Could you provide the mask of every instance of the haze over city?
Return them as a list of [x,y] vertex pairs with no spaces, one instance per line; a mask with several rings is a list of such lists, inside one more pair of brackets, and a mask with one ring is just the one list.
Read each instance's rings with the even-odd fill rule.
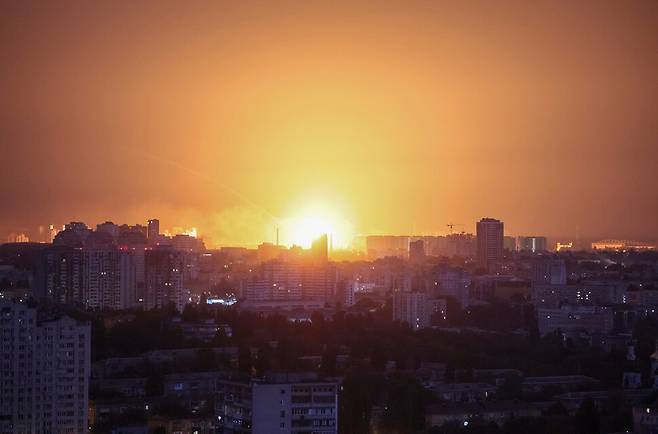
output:
[[27,0],[0,3],[0,434],[658,434],[658,0],[253,0],[131,1]]
[[504,8],[497,2],[198,2],[192,3],[122,2],[110,4],[70,2],[45,3],[15,2],[4,4],[0,16],[0,93],[0,235],[22,231],[34,236],[37,227],[80,220],[93,225],[109,220],[134,224],[157,216],[169,230],[196,228],[209,246],[272,243],[279,226],[282,244],[308,243],[306,232],[333,231],[336,245],[347,247],[355,234],[445,234],[449,222],[465,224],[456,230],[474,232],[474,221],[489,214],[505,221],[507,234],[541,234],[553,239],[608,238],[656,240],[658,209],[657,182],[658,6],[655,1],[506,2]]

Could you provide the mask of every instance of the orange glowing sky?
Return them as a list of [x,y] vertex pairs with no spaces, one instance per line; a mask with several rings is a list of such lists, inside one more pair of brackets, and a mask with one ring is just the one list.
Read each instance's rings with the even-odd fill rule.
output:
[[93,224],[107,220],[133,223],[159,216],[164,227],[196,227],[213,244],[251,244],[274,239],[274,226],[287,224],[282,241],[293,242],[293,222],[305,213],[330,213],[333,223],[352,233],[444,233],[448,222],[464,223],[471,232],[476,218],[491,216],[503,219],[510,234],[658,239],[658,1],[543,1],[257,2],[11,2],[0,6],[0,233],[77,219]]

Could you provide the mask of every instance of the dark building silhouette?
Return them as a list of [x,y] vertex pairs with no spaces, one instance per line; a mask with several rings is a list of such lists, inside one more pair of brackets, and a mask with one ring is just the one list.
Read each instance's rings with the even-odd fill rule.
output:
[[159,240],[160,229],[159,228],[159,219],[148,219],[147,233],[147,237],[150,244],[156,244]]
[[476,232],[477,238],[477,251],[478,261],[481,267],[488,269],[494,263],[503,259],[504,239],[504,223],[499,220],[491,218],[482,218],[477,224]]
[[422,263],[425,259],[425,249],[424,242],[421,238],[421,240],[417,240],[409,242],[409,259],[413,262],[418,263]]
[[328,238],[327,234],[323,234],[315,239],[312,243],[311,252],[314,259],[322,261],[328,261]]
[[183,294],[183,253],[168,246],[158,246],[146,251],[144,260],[145,264],[145,277],[144,308],[146,310],[165,307],[172,303],[181,311],[184,305]]
[[65,245],[54,245],[43,250],[36,258],[35,269],[34,297],[39,300],[62,304],[81,304],[83,300],[83,254],[81,249],[69,247]]

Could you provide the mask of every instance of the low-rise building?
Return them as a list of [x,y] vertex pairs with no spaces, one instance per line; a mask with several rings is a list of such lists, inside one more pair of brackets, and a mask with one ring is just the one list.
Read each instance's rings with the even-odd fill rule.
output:
[[549,308],[541,307],[537,309],[538,326],[540,335],[543,336],[558,331],[566,335],[579,332],[596,333],[605,333],[610,332],[613,328],[613,312],[612,308],[601,306],[564,305],[558,308]]
[[530,417],[537,417],[541,415],[541,411],[538,407],[534,407],[529,404],[516,401],[489,401],[478,403],[470,403],[468,404],[447,402],[431,405],[426,409],[426,426],[431,427],[439,427],[448,422],[457,422],[465,427],[474,420],[479,420],[495,423],[500,426],[507,420],[511,418]]
[[318,434],[336,434],[338,417],[338,383],[331,381],[319,380],[315,374],[282,374],[271,376],[261,381],[257,380],[243,381],[219,380],[217,384],[216,413],[220,432],[227,434],[248,433],[260,434],[312,432]]
[[444,401],[461,402],[479,402],[493,398],[496,392],[496,386],[486,383],[448,383],[444,384],[438,384],[434,386],[433,391],[437,398]]

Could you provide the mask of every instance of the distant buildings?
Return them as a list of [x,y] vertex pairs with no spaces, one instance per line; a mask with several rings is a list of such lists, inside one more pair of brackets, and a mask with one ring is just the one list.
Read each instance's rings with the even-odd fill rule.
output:
[[0,433],[81,433],[88,431],[88,394],[90,370],[90,327],[67,317],[38,321],[36,310],[20,304],[0,302],[0,334],[4,342],[0,346],[0,358],[2,362],[0,375]]
[[411,253],[412,249],[417,249],[414,254],[420,254],[420,244],[416,244],[417,247],[412,248],[412,244],[422,240],[422,245],[425,256],[452,257],[472,258],[476,256],[476,239],[472,234],[461,233],[442,236],[367,236],[366,240],[368,259],[373,260],[389,257],[408,258]]
[[136,264],[133,251],[126,249],[120,249],[115,246],[83,249],[83,299],[85,306],[89,309],[97,309],[102,310],[107,309],[120,310],[134,307],[136,303]]
[[338,432],[338,384],[333,382],[318,380],[317,375],[298,373],[296,374],[280,374],[272,376],[263,381],[256,380],[242,381],[217,380],[216,415],[220,432],[227,434],[249,433],[260,434],[283,433],[281,434],[303,433],[334,434]]
[[409,258],[411,262],[416,263],[420,263],[424,262],[425,258],[425,252],[424,241],[421,239],[417,240],[409,242]]
[[407,258],[409,247],[409,236],[402,236],[384,235],[382,236],[370,236],[366,237],[366,245],[368,258],[372,260],[387,257],[396,257]]
[[504,250],[506,250],[510,252],[513,252],[518,250],[517,242],[517,238],[516,238],[512,236],[504,236],[503,239],[503,246]]
[[494,263],[501,261],[503,258],[503,249],[504,225],[502,221],[490,218],[483,218],[476,224],[477,244],[477,254],[479,265],[487,270]]
[[541,336],[557,331],[567,335],[572,333],[583,332],[591,334],[597,332],[607,333],[613,329],[613,309],[603,306],[565,305],[555,308],[549,308],[541,307],[537,308],[538,328]]
[[70,231],[74,233],[79,237],[80,241],[84,243],[89,235],[92,231],[87,226],[87,225],[82,222],[71,222],[65,225],[65,231]]
[[171,304],[175,306],[178,311],[182,311],[185,303],[183,296],[183,253],[168,246],[156,246],[145,251],[145,285],[143,305],[146,310],[165,307]]
[[535,284],[565,285],[567,282],[567,274],[565,261],[563,259],[545,258],[547,259],[542,258],[533,262],[532,269],[531,281]]
[[[151,220],[148,227],[141,225],[117,225],[109,221],[97,225],[96,230],[92,231],[83,222],[71,222],[53,238],[53,246],[37,249],[33,262],[33,295],[38,300],[58,304],[76,305],[95,310],[120,310],[141,307],[147,309],[162,307],[171,302],[180,310],[185,304],[182,281],[196,278],[198,274],[198,257],[194,255],[206,249],[202,240],[193,236],[181,234],[169,238],[157,233],[160,223],[156,220]],[[154,245],[150,247],[147,235],[149,228]]]
[[203,240],[186,234],[178,234],[173,236],[171,240],[171,244],[175,249],[180,250],[191,252],[196,252],[205,250],[205,246]]
[[470,301],[470,297],[471,275],[462,268],[452,267],[440,267],[432,275],[430,283],[431,292],[434,297],[451,297],[463,308],[469,307]]
[[159,219],[149,219],[147,225],[147,237],[149,244],[153,245],[159,242],[160,230],[159,223]]
[[322,303],[333,301],[336,293],[337,276],[335,266],[328,263],[317,263],[291,262],[279,260],[273,260],[261,264],[246,283],[245,296],[245,304],[253,307],[273,301],[285,303],[291,303],[303,300],[314,300]]
[[430,327],[432,315],[437,314],[445,319],[446,315],[446,301],[443,299],[431,299],[425,293],[419,292],[407,292],[399,291],[394,294],[393,299],[393,321],[407,322],[413,330],[418,330]]
[[328,260],[329,245],[328,244],[328,234],[323,234],[312,241],[311,252],[312,258],[318,261],[325,262]]
[[30,241],[28,236],[24,233],[10,233],[7,238],[7,243],[27,243]]
[[108,222],[102,223],[97,225],[96,231],[99,232],[103,232],[108,234],[114,238],[116,240],[119,236],[120,230],[119,226],[111,222],[107,221]]
[[264,262],[280,258],[284,250],[281,246],[266,242],[258,245],[257,250],[257,260],[260,262]]
[[517,250],[523,252],[530,252],[535,253],[540,252],[547,251],[547,241],[546,237],[540,236],[518,236],[517,239]]
[[607,239],[591,243],[592,250],[611,250],[615,251],[638,250],[655,250],[656,248],[655,244],[639,241],[629,240],[625,240]]
[[556,251],[558,252],[563,251],[567,251],[574,250],[574,243],[572,242],[564,242],[566,243],[557,242],[556,245]]
[[37,257],[35,263],[35,276],[33,294],[37,300],[60,304],[83,305],[83,255],[81,250],[65,246],[54,245],[43,250]]

